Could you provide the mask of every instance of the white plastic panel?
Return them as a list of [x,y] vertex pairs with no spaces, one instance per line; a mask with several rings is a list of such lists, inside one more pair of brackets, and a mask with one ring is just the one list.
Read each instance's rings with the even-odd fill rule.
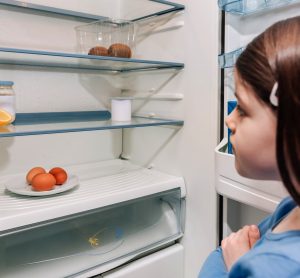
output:
[[143,258],[136,261],[124,267],[103,275],[100,277],[107,278],[152,278],[156,277],[158,278],[162,277],[183,278],[183,259],[184,251],[183,246],[179,244],[175,244],[175,245],[162,250]]
[[221,143],[215,148],[216,170],[216,189],[219,194],[229,198],[252,206],[271,213],[283,197],[288,196],[281,182],[271,181],[252,180],[240,176],[237,172],[234,165],[234,156],[229,154],[225,153],[227,143],[227,139],[223,139]]

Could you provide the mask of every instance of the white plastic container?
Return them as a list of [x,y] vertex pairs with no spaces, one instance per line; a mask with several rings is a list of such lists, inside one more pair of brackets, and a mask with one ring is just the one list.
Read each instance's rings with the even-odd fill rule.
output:
[[15,84],[11,81],[0,81],[0,110],[1,110],[7,113],[11,116],[11,119],[8,121],[2,124],[2,125],[6,125],[12,123],[15,119],[16,112],[15,111],[15,94],[13,88],[13,84]]
[[114,122],[127,122],[131,121],[131,101],[133,101],[129,98],[124,98],[126,99],[119,97],[121,98],[112,98],[111,103],[111,120]]

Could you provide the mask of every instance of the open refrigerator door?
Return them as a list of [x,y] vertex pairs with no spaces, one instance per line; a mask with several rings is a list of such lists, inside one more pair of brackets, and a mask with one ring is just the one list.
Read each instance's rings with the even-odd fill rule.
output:
[[269,181],[252,180],[241,177],[235,169],[234,160],[230,144],[230,132],[226,126],[223,119],[235,108],[236,102],[234,94],[234,85],[233,74],[235,61],[244,48],[252,39],[263,31],[269,26],[278,21],[293,16],[299,15],[300,11],[300,5],[299,1],[286,1],[274,0],[276,1],[244,0],[235,1],[227,0],[218,0],[219,7],[222,11],[222,52],[219,56],[219,66],[222,72],[222,84],[223,112],[222,119],[223,141],[215,148],[216,168],[216,188],[219,194],[224,196],[223,203],[223,237],[247,224],[256,224],[269,213],[273,211],[283,197],[287,196],[287,193],[281,182]]

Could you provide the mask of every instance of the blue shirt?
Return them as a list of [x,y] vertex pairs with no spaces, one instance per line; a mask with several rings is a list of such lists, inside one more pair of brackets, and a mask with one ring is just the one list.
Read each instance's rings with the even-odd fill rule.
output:
[[219,278],[223,277],[234,278],[256,277],[269,278],[277,278],[288,277],[293,278],[300,277],[300,230],[289,231],[281,233],[272,233],[272,229],[296,206],[295,202],[289,197],[287,197],[279,204],[274,213],[265,219],[259,224],[259,228],[261,237],[256,243],[252,249],[244,255],[234,264],[229,272],[227,272],[220,247],[213,251],[206,260],[199,274],[198,278]]

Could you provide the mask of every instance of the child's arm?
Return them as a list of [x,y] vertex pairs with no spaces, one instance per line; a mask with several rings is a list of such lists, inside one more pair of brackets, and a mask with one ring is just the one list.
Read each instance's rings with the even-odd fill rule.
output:
[[220,278],[228,276],[228,269],[230,269],[232,264],[252,248],[255,243],[259,238],[259,232],[258,227],[253,225],[254,226],[246,226],[242,229],[236,233],[233,233],[222,241],[222,246],[223,250],[219,247],[209,255],[204,264],[199,274],[198,278]]
[[271,277],[284,277],[295,278],[300,276],[300,265],[298,261],[291,260],[290,258],[269,252],[270,253],[261,253],[254,256],[250,258],[246,255],[243,259],[233,266],[228,276],[230,278],[234,278]]
[[258,227],[254,225],[249,226],[245,226],[241,229],[236,232],[231,234],[227,238],[223,239],[221,244],[223,252],[223,256],[225,264],[228,270],[230,270],[232,266],[236,262],[252,248],[256,242],[256,241],[260,239],[260,236]]

